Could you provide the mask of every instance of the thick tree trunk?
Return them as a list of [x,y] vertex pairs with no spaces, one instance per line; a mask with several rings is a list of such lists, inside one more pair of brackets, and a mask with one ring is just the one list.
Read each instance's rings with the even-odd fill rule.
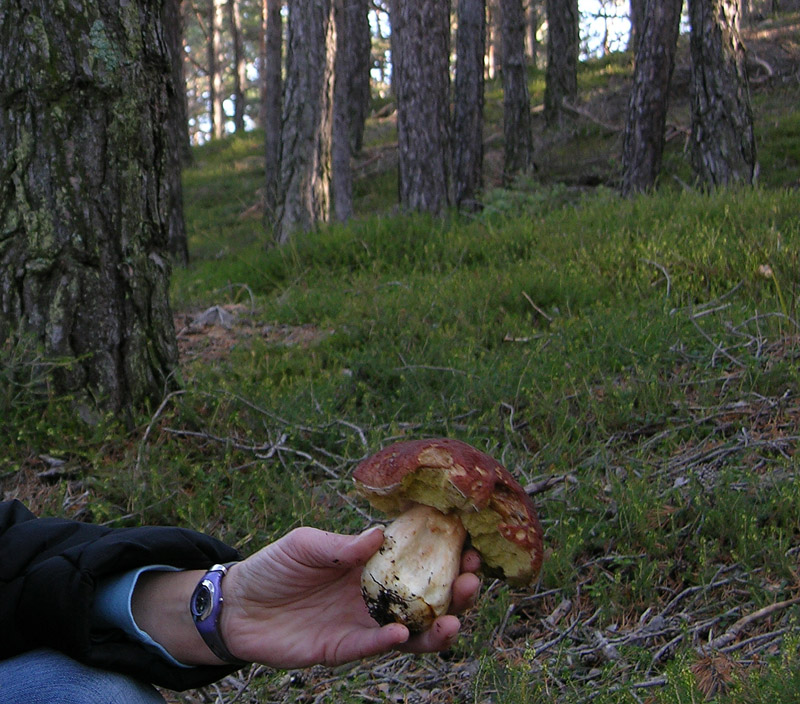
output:
[[653,187],[661,167],[670,82],[673,70],[680,20],[682,0],[663,0],[663,2],[648,2],[635,62],[633,85],[629,100],[622,155],[622,192],[626,195],[647,190]]
[[642,35],[646,8],[647,0],[630,0],[630,9],[629,13],[630,19],[630,29],[628,45],[628,50],[632,51],[635,57],[638,50],[639,42]]
[[709,187],[735,184],[753,184],[757,173],[756,149],[745,59],[745,51],[739,32],[739,0],[688,0],[691,23],[692,85],[692,161],[697,177]]
[[530,104],[525,57],[525,30],[524,11],[521,0],[501,0],[503,49],[504,53],[503,78],[504,165],[503,179],[506,184],[510,183],[516,175],[531,171],[534,165],[533,158],[533,143]]
[[265,31],[263,74],[262,84],[264,93],[263,104],[263,124],[265,132],[265,177],[264,209],[266,222],[271,225],[275,223],[280,190],[280,161],[282,94],[282,31],[281,0],[263,0]]
[[242,33],[240,0],[229,0],[228,5],[230,27],[233,50],[234,68],[233,76],[234,80],[234,128],[237,133],[245,132],[245,115],[246,109],[245,96],[247,83],[246,66],[246,58],[244,54]]
[[566,115],[563,105],[564,101],[573,102],[577,96],[577,70],[579,54],[579,16],[577,0],[547,0],[548,37],[547,60],[545,83],[544,112],[546,124],[552,126],[560,124]]
[[331,0],[291,0],[289,4],[289,22],[286,79],[284,87],[284,111],[281,142],[281,201],[276,228],[276,241],[280,244],[286,243],[294,232],[311,230],[317,223],[329,220],[330,211],[331,143],[333,112],[333,66],[336,40]]
[[334,217],[342,223],[351,217],[353,208],[351,151],[351,135],[350,86],[355,67],[349,51],[349,45],[355,37],[349,30],[347,13],[355,3],[350,0],[332,0],[333,4],[336,32],[336,54],[334,68],[334,83],[332,141],[332,180],[331,185]]
[[397,100],[399,176],[399,197],[401,205],[408,209],[440,213],[450,204],[449,61],[450,12],[449,3],[441,0],[392,0],[391,7],[393,66],[393,83]]
[[183,42],[180,0],[165,0],[163,7],[163,22],[165,42],[169,51],[171,68],[171,81],[169,93],[169,123],[167,127],[167,134],[169,147],[167,175],[171,183],[170,190],[172,201],[168,207],[168,249],[177,263],[184,265],[188,263],[188,242],[183,214],[182,193],[182,165],[189,162],[191,158],[188,135],[188,125],[185,83],[183,69]]
[[454,95],[453,139],[453,176],[455,205],[470,210],[476,207],[476,197],[482,186],[483,156],[484,65],[486,24],[486,0],[458,0],[457,56]]
[[118,0],[98,0],[76,4],[17,0],[0,23],[0,242],[0,342],[32,336],[47,355],[72,361],[55,369],[55,388],[89,398],[113,410],[128,409],[159,398],[178,359],[168,296],[167,210],[173,206],[165,126],[169,120],[170,58],[164,38],[160,0],[122,3]]

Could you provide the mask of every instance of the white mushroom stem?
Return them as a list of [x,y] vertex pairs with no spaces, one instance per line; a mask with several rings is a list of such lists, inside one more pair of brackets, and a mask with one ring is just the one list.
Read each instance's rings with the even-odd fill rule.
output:
[[442,513],[436,509],[422,505],[416,505],[392,522],[384,531],[384,543],[377,553],[368,561],[362,574],[362,591],[371,615],[381,624],[396,622],[405,623],[413,633],[427,629],[439,615],[446,613],[450,604],[452,584],[460,572],[461,555],[467,532],[457,515]]

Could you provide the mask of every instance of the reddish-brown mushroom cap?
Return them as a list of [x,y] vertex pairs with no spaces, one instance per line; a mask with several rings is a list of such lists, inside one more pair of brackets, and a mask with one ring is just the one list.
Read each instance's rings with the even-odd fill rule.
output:
[[445,513],[457,513],[489,571],[498,572],[512,584],[527,585],[538,575],[542,560],[542,533],[534,506],[530,498],[505,467],[488,455],[461,441],[449,438],[400,441],[363,460],[355,470],[353,476],[359,491],[374,507],[392,516],[400,514],[414,504],[430,505]]

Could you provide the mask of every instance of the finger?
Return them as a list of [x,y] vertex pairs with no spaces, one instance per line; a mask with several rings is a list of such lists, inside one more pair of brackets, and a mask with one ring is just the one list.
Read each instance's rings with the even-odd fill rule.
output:
[[394,623],[378,628],[372,627],[355,632],[338,647],[334,655],[327,664],[336,665],[382,654],[397,648],[402,648],[409,638],[409,630],[403,625]]
[[480,579],[473,573],[468,572],[461,575],[453,582],[452,589],[450,613],[459,613],[473,606],[477,598],[480,586]]
[[413,636],[405,643],[399,646],[398,649],[407,652],[415,653],[434,652],[444,650],[452,646],[457,638],[460,626],[458,618],[452,615],[445,615],[437,618],[429,629]]
[[464,552],[461,559],[461,572],[476,572],[480,568],[481,562],[480,555],[475,550],[469,549]]
[[311,567],[333,567],[350,568],[362,565],[377,551],[383,541],[383,533],[381,527],[376,527],[356,536],[333,533],[310,528],[298,528],[287,535],[302,562]]

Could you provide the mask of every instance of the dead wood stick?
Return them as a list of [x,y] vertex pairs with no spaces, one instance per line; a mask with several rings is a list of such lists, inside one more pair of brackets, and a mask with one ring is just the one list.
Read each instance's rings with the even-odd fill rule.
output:
[[795,598],[771,604],[740,618],[723,634],[713,639],[704,646],[697,648],[700,652],[722,648],[728,645],[737,638],[740,633],[752,624],[790,606],[800,603],[800,596]]

